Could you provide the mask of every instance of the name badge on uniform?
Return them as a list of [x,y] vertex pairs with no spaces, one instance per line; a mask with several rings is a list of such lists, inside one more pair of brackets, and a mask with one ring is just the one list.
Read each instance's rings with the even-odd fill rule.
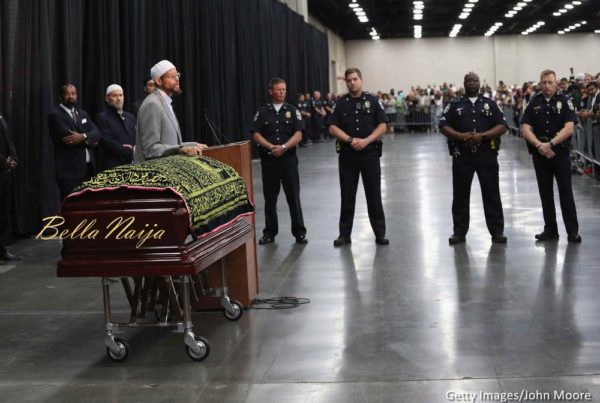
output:
[[357,103],[356,104],[356,109],[359,110],[362,108],[362,104],[359,102]]
[[290,111],[286,111],[285,115],[286,119],[290,119],[291,117],[292,116]]
[[464,108],[460,107],[462,108],[457,108],[456,111],[459,117],[460,116],[462,115],[462,109]]

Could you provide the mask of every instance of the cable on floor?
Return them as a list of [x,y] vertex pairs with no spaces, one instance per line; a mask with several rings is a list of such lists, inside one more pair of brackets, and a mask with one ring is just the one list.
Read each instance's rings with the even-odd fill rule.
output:
[[252,303],[252,309],[289,309],[296,308],[301,305],[310,303],[310,299],[306,298],[292,297],[273,297],[275,298],[261,299],[254,299]]

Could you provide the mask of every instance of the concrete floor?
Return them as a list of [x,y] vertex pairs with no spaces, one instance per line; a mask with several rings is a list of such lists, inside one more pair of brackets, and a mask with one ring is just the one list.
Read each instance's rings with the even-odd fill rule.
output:
[[[451,232],[451,161],[441,134],[398,134],[385,136],[382,186],[390,246],[376,246],[368,221],[363,191],[359,191],[352,246],[334,249],[331,242],[338,235],[339,193],[336,157],[332,140],[300,150],[301,196],[310,244],[296,246],[289,230],[289,218],[284,198],[280,197],[280,232],[275,244],[257,247],[260,272],[261,297],[286,296],[309,298],[311,303],[289,310],[249,310],[239,322],[227,322],[220,313],[194,313],[195,332],[211,341],[210,358],[197,364],[185,355],[181,336],[166,329],[132,329],[124,333],[133,350],[126,363],[112,363],[105,355],[100,279],[56,279],[55,265],[60,256],[58,241],[19,241],[11,248],[26,256],[21,264],[0,266],[0,401],[13,402],[286,402],[434,402],[467,401],[465,393],[476,393],[475,401],[517,401],[507,393],[530,393],[530,401],[600,401],[600,331],[598,291],[600,287],[600,183],[594,179],[574,177],[574,189],[583,240],[581,245],[568,244],[561,221],[559,242],[536,244],[532,236],[543,228],[542,214],[532,165],[522,140],[506,135],[500,155],[501,187],[508,245],[492,245],[484,221],[478,182],[473,182],[471,227],[466,243],[452,248],[446,241]],[[258,235],[264,222],[259,164],[254,165]],[[592,400],[568,400],[562,393],[590,392]],[[126,313],[124,298],[115,299],[116,313]]]

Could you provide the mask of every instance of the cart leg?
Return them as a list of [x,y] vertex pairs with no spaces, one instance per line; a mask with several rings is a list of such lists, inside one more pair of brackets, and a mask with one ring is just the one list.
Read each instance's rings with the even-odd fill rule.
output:
[[101,281],[102,281],[105,326],[106,333],[104,342],[107,347],[107,354],[113,361],[120,362],[126,360],[128,356],[130,348],[125,340],[115,337],[113,333],[113,329],[116,326],[112,323],[111,314],[110,294],[109,290],[110,282],[109,278],[103,277]]
[[228,291],[226,275],[226,266],[225,259],[221,258],[222,287],[223,292],[221,300],[223,308],[223,314],[228,320],[235,321],[240,319],[244,313],[242,304],[235,300],[231,300],[228,295]]
[[184,275],[182,280],[183,282],[183,294],[184,338],[184,342],[186,346],[186,352],[190,358],[196,361],[203,361],[209,354],[210,348],[207,340],[194,334],[192,330],[193,326],[191,318],[190,284],[190,276]]

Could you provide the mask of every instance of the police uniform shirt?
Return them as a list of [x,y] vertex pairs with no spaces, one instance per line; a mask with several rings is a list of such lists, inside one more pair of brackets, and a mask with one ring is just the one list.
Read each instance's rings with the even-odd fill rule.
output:
[[357,138],[366,138],[372,133],[379,124],[388,122],[387,121],[383,106],[376,97],[364,91],[360,97],[354,98],[347,94],[339,100],[329,118],[328,124],[337,126],[349,136]]
[[302,130],[302,118],[299,110],[290,104],[284,103],[277,112],[275,108],[271,102],[258,110],[250,129],[251,133],[257,132],[261,134],[266,140],[275,145],[281,145],[285,143],[292,137],[295,132]]
[[530,125],[537,138],[549,140],[556,136],[559,131],[563,128],[566,122],[572,122],[577,123],[577,118],[572,101],[562,94],[556,93],[548,100],[544,97],[543,93],[538,93],[529,103],[523,115],[523,123]]
[[474,103],[467,97],[464,96],[453,99],[445,108],[439,124],[440,128],[446,126],[450,126],[455,130],[462,133],[469,132],[475,132],[482,133],[498,125],[508,126],[503,113],[495,101],[480,94]]

